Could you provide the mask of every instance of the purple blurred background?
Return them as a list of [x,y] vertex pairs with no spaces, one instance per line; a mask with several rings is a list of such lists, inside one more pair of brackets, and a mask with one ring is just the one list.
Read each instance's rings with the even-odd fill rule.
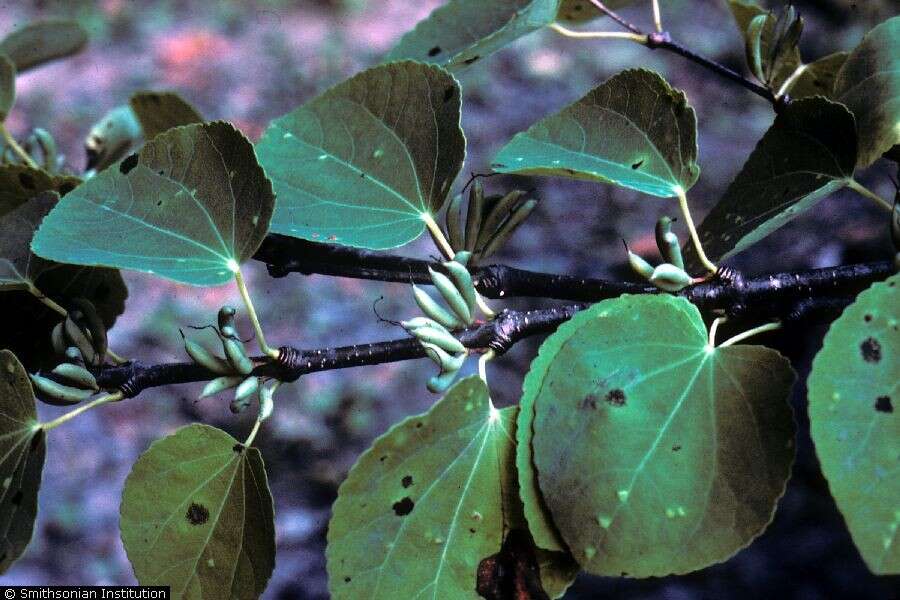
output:
[[[377,63],[398,37],[438,5],[439,1],[364,0],[246,1],[0,1],[0,35],[40,16],[76,16],[91,32],[90,48],[77,56],[27,73],[17,78],[18,100],[6,124],[19,137],[38,125],[52,132],[74,173],[84,169],[83,140],[94,121],[139,89],[177,90],[207,117],[231,120],[255,141],[269,121],[358,70]],[[462,74],[465,131],[470,145],[465,172],[488,173],[490,157],[516,132],[583,95],[589,88],[626,67],[657,69],[675,86],[685,90],[699,117],[702,176],[691,195],[697,218],[716,202],[774,116],[767,102],[678,58],[625,42],[565,40],[548,31],[526,37]],[[276,413],[256,439],[265,458],[276,505],[277,566],[265,598],[327,598],[323,537],[337,487],[360,452],[397,419],[426,409],[434,399],[423,387],[434,366],[424,361],[312,375],[279,392]],[[250,428],[252,416],[232,417],[223,398],[196,401],[201,385],[153,389],[135,399],[92,412],[53,432],[50,439],[35,535],[27,554],[0,580],[3,584],[134,584],[134,579],[118,535],[118,507],[122,486],[131,465],[152,441],[191,421],[202,420],[242,437]],[[805,428],[805,388],[800,384],[795,401],[801,428],[796,473],[772,526],[756,543],[728,562],[685,577],[641,581],[580,576],[566,598],[740,598],[774,594],[781,598],[897,598],[898,579],[873,577],[860,560],[822,479]],[[652,226],[669,204],[613,187],[560,180],[497,177],[485,180],[489,193],[516,187],[532,190],[541,207],[495,260],[526,268],[607,277],[628,277],[620,239],[645,255],[653,253]],[[378,320],[372,308],[388,319],[407,318],[417,313],[408,286],[312,276],[270,279],[261,265],[250,263],[245,270],[271,342],[312,348],[397,338],[403,331]],[[750,274],[889,257],[886,220],[865,200],[848,192],[836,194],[732,262]],[[184,359],[179,328],[210,323],[222,303],[240,304],[234,287],[188,288],[140,274],[125,273],[130,292],[127,310],[111,334],[111,346],[120,354],[149,363]],[[876,23],[898,11],[892,0],[796,2],[807,21],[802,47],[807,60],[853,46]],[[722,0],[662,1],[664,21],[676,39],[743,72],[743,45]],[[517,401],[524,372],[540,341],[531,339],[490,365],[492,391],[502,406]],[[825,327],[768,336],[767,341],[789,355],[803,378]],[[883,160],[862,175],[861,180],[884,197],[893,197],[890,166]],[[624,11],[635,22],[649,24],[649,2]],[[435,253],[425,240],[400,251],[418,257]],[[509,307],[536,307],[540,301],[511,301]],[[42,417],[53,417],[59,410],[41,405]],[[592,28],[610,28],[599,20]]]

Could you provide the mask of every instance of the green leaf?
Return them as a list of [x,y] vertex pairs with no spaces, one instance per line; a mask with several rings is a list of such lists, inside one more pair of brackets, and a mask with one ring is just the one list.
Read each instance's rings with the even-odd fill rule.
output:
[[848,57],[849,53],[845,52],[836,52],[803,66],[803,71],[785,91],[794,99],[816,96],[833,97],[834,84],[837,73]]
[[0,218],[7,212],[26,202],[38,194],[48,191],[54,191],[64,196],[81,183],[81,179],[73,176],[52,174],[42,169],[36,169],[23,165],[0,165]]
[[[588,0],[561,0],[557,16],[558,21],[574,23],[583,23],[594,19],[604,15],[602,12]],[[611,10],[615,11],[634,3],[634,0],[605,0],[604,5]]]
[[616,184],[660,197],[676,196],[676,188],[689,189],[698,178],[696,131],[696,118],[683,93],[672,88],[658,74],[645,70],[628,70],[614,76],[565,109],[538,122],[525,132],[517,134],[495,157],[493,167],[496,172],[532,175],[554,175]]
[[[820,97],[793,101],[778,115],[724,195],[699,226],[698,231],[705,252],[712,261],[719,261],[741,251],[765,237],[843,186],[852,175],[856,158],[856,137],[853,117],[845,107]],[[692,245],[687,245],[684,250],[689,263],[696,264],[696,255]]]
[[808,384],[811,433],[819,460],[833,496],[846,521],[853,539],[867,565],[876,574],[900,574],[900,480],[897,476],[897,465],[900,458],[900,395],[898,391],[898,366],[900,362],[900,296],[900,275],[895,275],[863,292],[856,299],[831,326],[814,361]]
[[[777,92],[784,83],[803,63],[796,41],[779,49],[779,53],[775,52],[778,41],[778,16],[754,3],[743,0],[727,0],[738,29],[745,38],[746,56],[748,67],[758,78],[772,90]],[[764,22],[751,29],[751,24],[758,16],[765,16]],[[754,63],[759,63],[762,72],[757,72]]]
[[257,161],[251,143],[229,123],[213,122],[170,129],[145,145],[138,155],[132,155],[89,180],[63,198],[44,220],[32,243],[32,251],[41,257],[67,263],[132,269],[152,273],[178,282],[196,285],[218,285],[230,281],[236,268],[257,250],[267,232],[274,202],[271,185]]
[[46,440],[37,418],[35,400],[27,372],[13,353],[3,349],[0,353],[0,429],[0,575],[6,572],[15,560],[22,555],[32,536],[38,505],[37,500],[46,450]]
[[524,382],[524,394],[534,406],[533,451],[540,487],[559,532],[580,565],[594,574],[641,577],[686,573],[725,560],[750,543],[766,527],[785,488],[794,455],[794,424],[788,398],[795,376],[787,360],[774,351],[760,346],[709,347],[703,321],[697,308],[682,298],[660,296],[627,296],[602,302],[580,313],[545,341]]
[[450,70],[460,69],[470,65],[521,37],[554,22],[559,6],[559,0],[451,0],[435,10],[402,38],[387,56],[386,61],[409,59],[441,65]]
[[[506,531],[521,524],[521,509],[518,501],[514,461],[515,407],[497,411],[492,405],[484,382],[475,376],[460,381],[426,413],[404,420],[374,442],[373,446],[362,455],[339,490],[329,528],[327,553],[330,588],[333,598],[410,598],[424,595],[440,599],[479,598],[475,592],[479,563],[500,550]],[[545,553],[542,574],[548,592],[560,595],[574,576],[571,564]]]
[[277,196],[271,231],[304,239],[374,249],[394,248],[416,239],[426,229],[422,217],[438,213],[465,157],[465,139],[460,128],[460,89],[454,77],[437,67],[407,61],[374,67],[342,83],[270,124],[257,146],[261,162],[272,179]]
[[15,98],[15,82],[16,72],[14,63],[5,55],[0,54],[0,122],[4,121],[14,104]]
[[0,43],[0,52],[10,57],[19,73],[53,60],[73,55],[81,51],[88,42],[88,33],[77,21],[58,19],[49,19],[28,24],[6,36]]
[[834,96],[851,110],[855,117],[859,136],[859,153],[857,163],[858,167],[867,167],[900,141],[900,17],[893,17],[868,32],[859,45],[852,51],[840,70],[835,81]]
[[122,499],[120,527],[124,546],[140,585],[171,585],[173,598],[222,598],[255,599],[262,594],[274,568],[275,542],[273,503],[261,455],[256,448],[246,447],[225,432],[203,424],[191,424],[152,444],[134,465],[126,481]]
[[[42,192],[30,200],[9,211],[0,213],[0,292],[15,289],[27,289],[35,284],[37,277],[49,268],[53,268],[56,264],[39,258],[30,252],[30,244],[34,233],[43,218],[55,205],[59,197],[55,192]],[[0,208],[8,203],[0,200]]]
[[130,98],[129,103],[139,122],[146,140],[151,140],[161,133],[175,127],[197,123],[201,123],[205,120],[192,105],[173,92],[155,92],[146,91],[136,93]]

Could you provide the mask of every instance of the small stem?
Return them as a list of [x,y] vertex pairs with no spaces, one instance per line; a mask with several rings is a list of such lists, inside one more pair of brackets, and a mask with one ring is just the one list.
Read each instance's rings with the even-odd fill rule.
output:
[[675,190],[679,200],[679,204],[691,237],[694,246],[699,259],[708,270],[713,273],[717,271],[717,266],[709,260],[704,251],[700,242],[690,211],[687,201],[687,197],[685,191],[678,185]]
[[558,33],[566,37],[581,39],[623,39],[633,41],[642,44],[647,44],[647,36],[628,32],[589,31],[579,31],[573,30],[555,23],[549,25],[549,27]]
[[254,424],[253,428],[246,439],[243,444],[246,448],[250,446],[254,440],[260,428],[262,422],[258,418]]
[[873,201],[889,211],[893,210],[891,203],[876,194],[852,178],[849,178],[847,181],[850,188],[852,189],[861,195]]
[[641,35],[644,33],[635,26],[625,20],[616,13],[608,8],[601,2],[598,0],[590,0],[590,2],[602,12],[619,24],[625,28],[637,34]]
[[431,215],[427,213],[421,213],[421,218],[426,225],[436,246],[447,260],[451,260],[455,257],[455,252],[447,240],[442,231]]
[[659,0],[652,0],[653,15],[655,28],[658,33],[662,33],[663,29],[659,4]]
[[780,329],[782,325],[781,322],[772,322],[754,328],[737,335],[720,344],[719,348],[730,346],[746,339],[752,336],[769,331]]
[[479,377],[483,380],[486,385],[488,384],[486,372],[486,363],[495,358],[495,354],[494,350],[489,350],[481,355],[478,362],[478,367]]
[[39,165],[27,154],[15,140],[6,128],[4,123],[0,122],[0,136],[15,154],[18,155],[27,166],[33,169],[40,169]]
[[35,286],[31,282],[28,285],[28,291],[36,298],[46,306],[63,317],[66,317],[68,314],[67,310],[61,306],[44,294]]
[[122,392],[115,392],[98,398],[75,409],[47,423],[42,423],[40,426],[45,432],[53,429],[65,423],[83,413],[91,409],[101,405],[122,400],[124,396]]
[[800,64],[795,70],[784,82],[783,84],[776,94],[779,98],[783,96],[788,92],[790,88],[804,71],[805,71],[808,65],[804,64]]
[[714,319],[713,323],[711,325],[709,332],[708,345],[711,347],[715,347],[715,339],[717,331],[719,325],[727,320],[725,317],[719,317]]
[[255,331],[258,345],[262,353],[273,358],[278,358],[279,351],[268,346],[259,320],[251,299],[240,269],[233,269],[236,283],[247,310],[250,319]]

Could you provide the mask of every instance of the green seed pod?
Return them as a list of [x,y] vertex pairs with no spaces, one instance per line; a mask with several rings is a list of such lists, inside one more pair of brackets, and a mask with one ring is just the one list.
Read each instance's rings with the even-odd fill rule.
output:
[[66,362],[82,366],[86,366],[82,355],[80,351],[77,347],[72,346],[65,349],[65,358]]
[[491,237],[511,214],[518,201],[527,193],[520,190],[513,190],[498,200],[493,206],[484,220],[476,245],[476,249],[484,248],[488,243]]
[[450,354],[442,348],[436,345],[429,343],[423,343],[427,356],[438,365],[442,373],[451,371],[454,372],[458,371],[463,365],[467,356],[465,352],[458,354]]
[[[456,288],[462,296],[471,315],[475,314],[477,302],[477,295],[471,275],[466,267],[455,259],[449,262],[443,263],[453,281]],[[466,322],[471,324],[471,319]]]
[[462,248],[465,244],[461,228],[461,209],[463,198],[462,194],[457,194],[451,201],[447,209],[445,216],[445,224],[450,245],[455,250]]
[[56,144],[54,138],[47,130],[38,127],[33,130],[33,135],[36,145],[41,149],[41,153],[43,157],[43,168],[50,172],[55,172],[58,164],[58,156]]
[[463,267],[467,265],[472,255],[472,253],[468,251],[460,251],[455,254],[453,261],[460,263]]
[[448,329],[456,329],[463,325],[453,314],[442,307],[424,291],[416,285],[412,285],[415,300],[418,305],[425,315],[433,319]]
[[93,303],[86,299],[82,298],[75,298],[71,302],[74,306],[78,308],[82,316],[79,320],[90,334],[90,341],[101,363],[104,361],[108,348],[108,341],[106,328]]
[[38,398],[48,404],[59,406],[68,406],[76,404],[92,396],[94,392],[61,384],[50,379],[39,375],[29,375]]
[[248,377],[235,389],[235,396],[230,405],[231,411],[236,414],[243,411],[249,406],[252,396],[258,392],[259,386],[259,380],[255,377]]
[[653,275],[654,271],[653,267],[649,263],[639,256],[629,250],[627,250],[628,257],[630,266],[635,273],[644,278],[648,279]]
[[80,389],[89,389],[95,391],[99,391],[99,387],[95,378],[88,370],[80,366],[69,363],[61,363],[52,370],[52,374],[58,377],[61,383],[69,384]]
[[64,335],[64,322],[60,321],[53,329],[51,333],[51,343],[54,350],[57,354],[61,354],[65,353],[68,345],[69,345]]
[[236,308],[229,306],[224,306],[219,309],[217,320],[220,330],[229,327],[234,327],[234,321],[236,313]]
[[413,330],[412,334],[423,343],[430,343],[436,345],[449,352],[453,353],[466,352],[465,346],[456,338],[448,332],[426,327]]
[[444,327],[432,319],[424,317],[416,317],[406,321],[401,321],[400,324],[403,328],[410,332],[422,327],[431,327],[445,331],[448,331]]
[[472,312],[460,291],[452,280],[442,273],[435,271],[429,267],[428,271],[431,277],[433,284],[443,297],[447,304],[461,321],[466,324],[472,323]]
[[440,375],[430,378],[427,383],[426,386],[429,391],[436,394],[445,392],[453,382],[458,372],[445,372]]
[[190,340],[185,339],[185,348],[187,353],[195,363],[206,368],[215,373],[222,375],[228,374],[232,372],[231,366],[226,360],[215,355],[200,345]]
[[482,248],[479,255],[479,259],[487,258],[496,252],[510,237],[514,232],[528,217],[537,205],[537,200],[532,199],[525,202],[516,209],[504,223],[501,227],[490,239],[484,248]]
[[73,345],[77,347],[83,356],[86,363],[93,365],[98,364],[97,358],[93,345],[85,333],[73,319],[73,315],[78,315],[74,312],[69,314],[64,322],[64,329],[65,337],[68,341],[68,345]]
[[235,371],[244,375],[249,374],[253,368],[253,364],[246,353],[243,344],[237,337],[236,331],[230,326],[221,327],[221,338],[224,351],[228,361]]
[[484,204],[484,191],[480,180],[476,179],[470,188],[465,234],[465,250],[471,251],[475,250],[475,246],[481,229],[482,215]]
[[257,419],[262,422],[266,420],[271,414],[274,408],[274,393],[278,386],[277,380],[274,385],[264,386],[266,385],[260,385],[258,394],[259,410]]
[[208,397],[219,393],[225,390],[235,387],[245,380],[243,376],[224,376],[223,377],[219,377],[207,383],[201,393],[200,398]]
[[673,221],[670,217],[664,216],[659,219],[656,226],[655,235],[658,248],[665,261],[672,264],[681,269],[685,269],[679,241],[677,237],[671,230]]
[[677,292],[691,284],[692,279],[689,274],[682,269],[667,263],[663,263],[654,269],[649,281],[658,288],[670,292]]

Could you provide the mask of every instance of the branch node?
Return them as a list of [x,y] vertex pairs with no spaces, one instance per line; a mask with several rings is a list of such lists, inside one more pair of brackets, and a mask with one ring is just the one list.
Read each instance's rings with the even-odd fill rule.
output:
[[647,47],[651,49],[656,49],[671,44],[672,40],[670,34],[666,30],[661,32],[655,32],[647,35]]

